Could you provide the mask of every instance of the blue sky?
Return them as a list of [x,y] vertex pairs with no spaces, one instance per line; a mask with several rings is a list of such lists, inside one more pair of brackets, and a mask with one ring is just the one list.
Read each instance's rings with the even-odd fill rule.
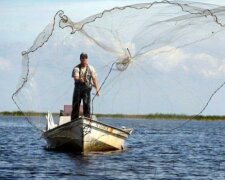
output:
[[[10,110],[17,110],[11,99],[11,95],[15,90],[21,71],[21,52],[29,48],[38,34],[39,34],[52,19],[54,15],[58,10],[62,9],[68,16],[73,18],[74,21],[79,21],[89,16],[100,12],[105,9],[109,9],[115,6],[121,6],[129,4],[139,3],[144,2],[150,2],[148,1],[121,1],[117,0],[111,1],[112,0],[106,1],[103,0],[99,1],[84,0],[80,1],[55,1],[51,0],[45,1],[44,0],[38,1],[12,1],[6,1],[2,0],[0,3],[0,12],[1,14],[0,19],[1,23],[0,30],[0,85],[0,111]],[[219,98],[217,105],[210,107],[212,112],[215,112],[214,109],[218,109],[218,114],[225,114],[225,112],[221,106],[221,98]],[[225,5],[225,2],[221,0],[199,0],[198,2],[210,3],[222,5]],[[224,93],[225,91],[221,91],[219,97],[224,97],[225,95],[221,93]]]

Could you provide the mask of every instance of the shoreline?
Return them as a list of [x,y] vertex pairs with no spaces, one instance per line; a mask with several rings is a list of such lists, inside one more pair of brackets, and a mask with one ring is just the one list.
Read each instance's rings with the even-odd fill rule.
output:
[[[158,113],[154,114],[112,114],[94,114],[99,118],[110,118],[114,119],[118,118],[125,119],[136,119],[157,120],[199,120],[211,121],[220,120],[225,120],[225,116],[213,115],[201,115],[197,116],[180,114],[157,114]],[[19,111],[12,111],[14,112],[6,111],[2,111],[4,112],[0,112],[0,116],[6,116],[23,117],[26,115]],[[44,116],[48,113],[46,112],[24,112],[30,116],[34,117],[37,116]],[[59,116],[59,113],[52,113],[54,117],[55,116]]]
[[138,115],[133,115],[115,114],[97,114],[95,115],[99,118],[114,118],[129,119],[138,119],[155,120],[196,120],[209,121],[224,120],[225,122],[225,116],[210,115],[204,116],[203,115],[199,116],[188,115],[172,114],[156,114]]

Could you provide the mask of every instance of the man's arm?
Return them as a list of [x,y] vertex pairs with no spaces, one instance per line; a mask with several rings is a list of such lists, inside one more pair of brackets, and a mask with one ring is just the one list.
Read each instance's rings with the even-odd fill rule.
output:
[[79,80],[79,76],[74,76],[74,80],[77,81]]
[[78,82],[85,83],[85,80],[84,79],[79,77],[80,76],[75,76],[74,78],[75,82]]
[[99,90],[100,92],[98,81],[96,76],[92,76],[94,86],[96,90],[96,95],[99,96],[100,94]]
[[72,77],[73,77],[75,82],[82,82],[83,84],[84,80],[85,79],[80,78],[79,74],[79,70],[80,69],[76,68],[73,70]]

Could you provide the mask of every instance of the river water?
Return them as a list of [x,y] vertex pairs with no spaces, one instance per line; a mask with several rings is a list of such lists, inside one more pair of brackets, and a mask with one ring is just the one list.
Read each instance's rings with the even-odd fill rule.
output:
[[38,133],[28,124],[24,118],[18,117],[6,117],[0,116],[0,179],[24,178],[41,179],[173,179],[225,179],[225,122],[221,121],[193,121],[187,122],[183,121],[153,120],[139,120],[117,119],[113,120],[107,119],[99,119],[102,121],[118,127],[124,126],[134,128],[134,132],[129,138],[126,143],[126,151],[120,151],[103,153],[77,154],[61,152],[49,151],[45,149],[46,142],[40,138],[40,133]]

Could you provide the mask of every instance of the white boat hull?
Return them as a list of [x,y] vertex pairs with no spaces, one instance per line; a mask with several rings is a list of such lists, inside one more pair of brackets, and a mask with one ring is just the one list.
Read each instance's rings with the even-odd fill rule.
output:
[[132,129],[122,129],[116,128],[101,122],[82,117],[74,121],[63,124],[47,131],[43,133],[43,136],[47,142],[47,147],[51,149],[67,149],[71,151],[79,152],[92,151],[104,151],[119,150],[123,150],[125,141],[131,133]]

